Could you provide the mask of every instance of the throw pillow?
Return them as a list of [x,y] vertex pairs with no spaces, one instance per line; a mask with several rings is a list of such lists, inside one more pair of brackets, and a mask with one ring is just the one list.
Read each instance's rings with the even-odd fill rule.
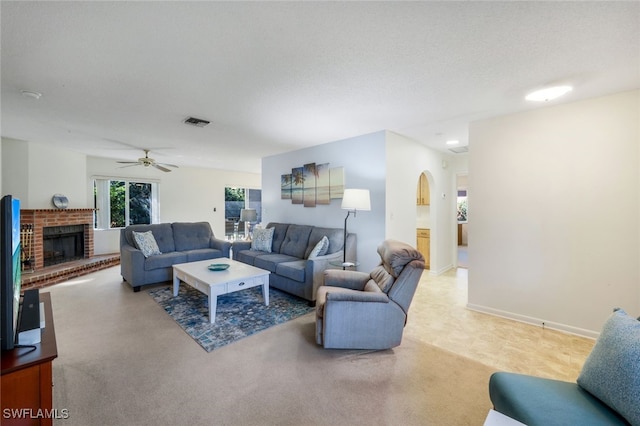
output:
[[578,385],[595,396],[634,425],[640,425],[640,360],[640,321],[626,314],[622,309],[617,309],[605,323],[601,333],[592,351],[588,357],[577,380]]
[[142,232],[137,232],[133,232],[134,239],[139,250],[141,250],[144,256],[147,257],[161,254],[160,250],[154,237],[152,231]]
[[327,253],[329,246],[329,241],[327,237],[323,236],[322,238],[315,246],[311,251],[308,257],[309,259],[324,255]]
[[268,228],[264,229],[254,229],[253,233],[253,237],[251,245],[251,250],[256,250],[260,251],[271,252],[272,243],[274,232],[274,228]]

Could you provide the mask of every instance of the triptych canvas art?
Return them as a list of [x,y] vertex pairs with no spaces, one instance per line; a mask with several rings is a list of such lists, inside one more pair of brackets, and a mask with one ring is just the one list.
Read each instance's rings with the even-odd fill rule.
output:
[[314,163],[309,163],[299,167],[293,168],[290,174],[285,174],[281,175],[281,199],[291,200],[292,204],[301,204],[305,207],[314,207],[317,205],[326,205],[330,204],[331,199],[338,199],[343,197],[344,189],[344,167],[329,168],[329,163],[318,164]]

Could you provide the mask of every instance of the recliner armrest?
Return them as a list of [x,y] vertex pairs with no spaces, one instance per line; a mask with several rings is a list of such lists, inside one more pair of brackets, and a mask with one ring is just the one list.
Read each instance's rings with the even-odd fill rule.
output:
[[336,287],[349,288],[355,290],[363,290],[370,278],[370,274],[364,272],[329,269],[324,271],[324,284],[322,285]]
[[328,289],[326,299],[327,302],[332,301],[364,302],[385,303],[389,303],[389,299],[387,295],[383,293],[379,293],[360,291],[346,292],[342,291],[333,293]]

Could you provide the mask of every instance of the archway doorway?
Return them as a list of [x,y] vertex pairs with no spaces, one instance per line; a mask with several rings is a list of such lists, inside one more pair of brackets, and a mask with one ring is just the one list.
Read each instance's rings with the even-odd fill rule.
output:
[[433,223],[431,212],[431,183],[433,179],[429,172],[425,171],[418,177],[416,193],[416,247],[425,259],[425,269],[431,269],[432,264],[431,259],[433,240],[436,234],[432,233]]
[[457,203],[457,258],[457,267],[462,268],[468,268],[468,223],[469,219],[468,204],[468,174],[458,174],[456,177]]

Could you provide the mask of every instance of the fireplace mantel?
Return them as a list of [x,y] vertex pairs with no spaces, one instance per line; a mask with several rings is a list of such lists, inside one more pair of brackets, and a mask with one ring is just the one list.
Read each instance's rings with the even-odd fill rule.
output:
[[31,225],[33,228],[31,267],[34,271],[38,271],[44,267],[43,236],[43,228],[47,227],[67,225],[84,225],[84,258],[92,258],[94,254],[94,242],[93,223],[94,209],[89,208],[79,209],[21,209],[20,213],[21,221],[21,225]]

